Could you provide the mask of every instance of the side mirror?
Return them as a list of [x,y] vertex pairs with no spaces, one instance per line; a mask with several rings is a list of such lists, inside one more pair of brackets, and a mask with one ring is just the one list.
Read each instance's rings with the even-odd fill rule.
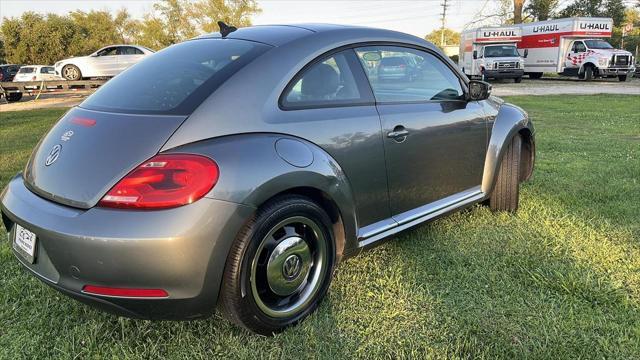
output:
[[484,81],[476,80],[470,80],[469,85],[468,84],[469,90],[468,99],[471,101],[478,101],[487,99],[491,95],[492,85]]
[[529,51],[530,50],[526,49],[525,48],[523,58],[527,58],[528,56]]
[[477,50],[474,50],[473,53],[473,58],[474,60],[478,58],[477,54],[478,56]]

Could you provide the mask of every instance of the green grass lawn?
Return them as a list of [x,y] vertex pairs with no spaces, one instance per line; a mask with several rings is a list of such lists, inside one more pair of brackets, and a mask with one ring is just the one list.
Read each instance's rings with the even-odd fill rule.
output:
[[[537,131],[538,156],[533,180],[522,186],[520,211],[515,215],[494,214],[481,205],[431,223],[340,265],[328,296],[317,312],[298,326],[272,338],[258,337],[236,328],[217,315],[210,319],[188,322],[152,322],[120,318],[98,312],[68,298],[42,284],[18,265],[7,241],[0,241],[0,358],[178,358],[187,359],[221,357],[264,358],[525,358],[603,358],[640,359],[640,96],[582,96],[518,97],[507,99],[525,108],[534,120]],[[0,186],[23,167],[34,144],[65,110],[41,110],[0,114]]]

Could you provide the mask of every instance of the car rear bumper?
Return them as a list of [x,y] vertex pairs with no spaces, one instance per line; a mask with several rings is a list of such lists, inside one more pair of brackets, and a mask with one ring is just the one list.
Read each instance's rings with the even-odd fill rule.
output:
[[524,70],[522,69],[511,69],[507,70],[485,70],[485,77],[488,78],[500,79],[511,78],[519,78],[524,76]]
[[[205,198],[188,205],[172,209],[152,211],[138,211],[97,208],[82,210],[61,205],[41,198],[27,190],[20,175],[12,179],[0,197],[3,222],[11,233],[16,222],[37,235],[35,262],[31,264],[17,252],[12,250],[21,263],[45,283],[81,301],[114,313],[131,317],[159,319],[182,319],[206,316],[214,312],[228,250],[236,234],[253,212],[253,208],[233,203]],[[85,285],[124,288],[164,289],[169,295],[163,298],[124,298],[93,295],[82,292]]]

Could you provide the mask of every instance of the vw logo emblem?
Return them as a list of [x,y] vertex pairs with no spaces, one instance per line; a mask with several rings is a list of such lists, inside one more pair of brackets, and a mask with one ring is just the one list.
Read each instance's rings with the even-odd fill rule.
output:
[[47,157],[45,162],[45,166],[49,166],[55,162],[58,158],[60,154],[61,150],[61,146],[62,145],[58,144],[52,148]]
[[285,259],[282,270],[284,278],[287,280],[292,280],[296,278],[300,273],[302,266],[301,259],[298,255],[292,254]]

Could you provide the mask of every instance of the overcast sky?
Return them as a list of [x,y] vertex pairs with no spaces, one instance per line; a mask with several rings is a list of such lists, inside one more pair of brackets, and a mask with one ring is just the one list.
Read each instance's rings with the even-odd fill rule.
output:
[[[393,1],[357,0],[257,0],[263,12],[253,18],[254,24],[295,23],[306,22],[319,22],[370,26],[393,29],[413,34],[421,37],[440,26],[441,0],[397,0]],[[52,0],[0,0],[0,16],[5,17],[19,16],[26,11],[33,11],[42,13],[51,12],[63,14],[76,9],[85,10],[110,10],[114,11],[123,7],[127,8],[134,17],[139,17],[152,9],[153,0],[102,0],[98,1],[68,0],[64,1]],[[451,4],[448,11],[450,15],[447,20],[448,27],[460,30],[469,21],[473,19],[475,14],[484,7],[486,13],[491,12],[493,1],[481,0],[448,0]]]
[[[312,22],[317,22],[360,25],[387,28],[405,32],[421,37],[440,27],[441,0],[397,0],[393,1],[373,0],[257,0],[263,12],[253,18],[254,24],[266,24]],[[0,17],[20,16],[24,11],[33,11],[42,13],[51,12],[63,14],[76,9],[87,11],[107,9],[113,11],[126,7],[134,17],[140,17],[152,9],[153,0],[101,0],[97,1],[77,0],[0,0]],[[447,26],[459,31],[481,11],[485,14],[491,14],[497,9],[495,0],[448,0],[450,4],[447,19]],[[562,4],[571,0],[561,0]],[[631,3],[631,0],[625,0],[625,3]]]

